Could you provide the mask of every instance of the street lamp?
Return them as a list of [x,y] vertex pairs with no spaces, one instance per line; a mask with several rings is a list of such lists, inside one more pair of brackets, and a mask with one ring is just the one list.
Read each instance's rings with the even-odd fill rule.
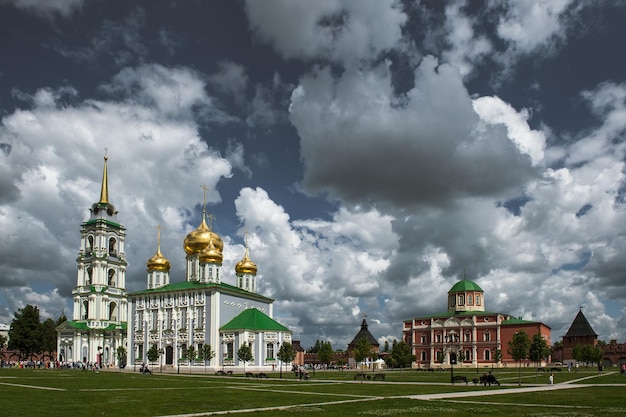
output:
[[280,362],[279,365],[279,378],[282,379],[282,360],[279,358],[282,356],[280,352],[280,342],[277,342],[277,346],[278,352],[276,355],[276,356]]
[[451,371],[451,383],[454,384],[454,368],[453,366],[456,362],[456,350],[457,352],[456,346],[453,346],[453,344],[458,344],[459,340],[459,336],[451,331],[450,334],[444,337],[445,343],[449,346]]

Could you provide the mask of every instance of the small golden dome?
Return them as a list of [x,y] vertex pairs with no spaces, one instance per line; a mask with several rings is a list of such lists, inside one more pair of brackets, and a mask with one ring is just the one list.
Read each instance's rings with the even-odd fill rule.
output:
[[166,271],[166,272],[170,270],[170,261],[161,254],[160,247],[157,250],[156,254],[147,261],[147,267],[148,271]]
[[217,264],[221,265],[223,260],[223,255],[221,251],[216,248],[213,242],[213,239],[211,239],[206,247],[200,252],[199,257],[199,261],[202,263],[210,263]]
[[236,274],[251,274],[256,275],[257,271],[257,266],[254,262],[249,259],[247,247],[246,251],[241,261],[236,264],[235,268]]
[[223,249],[223,242],[221,238],[209,228],[206,222],[204,212],[203,214],[203,218],[199,227],[187,235],[184,240],[183,245],[185,251],[188,255],[191,254],[200,252],[208,246],[211,241],[217,251],[221,252]]

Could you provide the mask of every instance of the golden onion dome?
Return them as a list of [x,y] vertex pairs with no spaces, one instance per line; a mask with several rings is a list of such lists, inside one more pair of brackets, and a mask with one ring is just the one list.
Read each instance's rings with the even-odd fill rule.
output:
[[170,269],[170,261],[161,254],[160,247],[157,250],[156,254],[147,261],[147,267],[148,271],[164,271],[168,272]]
[[206,247],[200,252],[199,257],[199,261],[202,263],[210,263],[217,264],[221,265],[223,260],[223,255],[221,251],[216,248],[213,242],[213,239],[211,239]]
[[257,266],[254,262],[249,259],[247,247],[246,251],[241,261],[236,264],[235,269],[236,273],[240,275],[241,274],[251,274],[255,275],[257,272]]
[[191,254],[200,252],[208,246],[211,241],[216,249],[221,252],[223,248],[223,242],[221,238],[209,228],[206,222],[204,212],[203,214],[203,218],[199,227],[187,235],[184,240],[183,245],[185,251],[188,255]]

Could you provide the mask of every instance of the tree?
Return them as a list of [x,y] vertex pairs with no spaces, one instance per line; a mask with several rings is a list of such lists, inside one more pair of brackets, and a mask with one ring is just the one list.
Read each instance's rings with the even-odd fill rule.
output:
[[390,354],[388,358],[387,364],[391,363],[392,367],[399,367],[401,368],[409,366],[409,365],[416,360],[415,355],[412,354],[410,346],[403,341],[399,342],[394,344]]
[[239,360],[243,361],[244,365],[244,374],[245,372],[245,367],[246,363],[253,360],[253,355],[251,347],[245,341],[239,349],[238,349],[237,353]]
[[309,348],[307,351],[307,353],[318,353],[321,347],[321,343],[320,340],[316,340],[314,347]]
[[321,363],[327,365],[332,361],[333,355],[333,351],[332,346],[330,342],[322,342],[319,350],[317,353],[318,358],[320,362]]
[[196,360],[196,353],[195,349],[193,345],[190,345],[187,349],[186,355],[189,362],[190,367],[192,363],[192,362]]
[[57,342],[56,322],[53,319],[49,318],[43,322],[41,326],[42,330],[42,343],[41,350],[48,353],[50,355],[56,350]]
[[358,340],[356,345],[353,351],[353,355],[356,362],[359,363],[363,362],[366,358],[370,356],[372,348],[371,344],[368,341],[364,336]]
[[3,349],[7,341],[7,337],[3,335],[0,335],[0,350]]
[[519,374],[518,385],[522,386],[521,385],[521,361],[527,358],[530,346],[530,340],[528,336],[523,330],[519,332],[515,333],[511,341],[508,342],[509,347],[508,352],[514,360],[519,362]]
[[533,336],[532,341],[530,345],[529,351],[528,358],[539,366],[539,363],[549,355],[550,355],[550,348],[545,340],[539,332]]
[[160,353],[156,345],[152,345],[152,347],[146,352],[146,356],[149,362],[153,364],[157,361],[160,355]]
[[121,369],[125,368],[127,361],[127,351],[125,347],[123,346],[118,346],[116,350],[116,354],[119,368]]
[[20,352],[20,359],[26,359],[32,355],[41,351],[42,343],[42,328],[40,324],[40,316],[38,307],[27,305],[24,308],[20,309],[14,314],[15,316],[11,324],[8,335],[9,340],[7,348],[16,350]]
[[205,374],[206,372],[206,368],[207,362],[209,362],[214,358],[216,354],[215,352],[212,348],[210,344],[205,344],[202,348],[202,349],[199,353],[201,358],[205,363]]
[[288,342],[284,342],[280,347],[278,352],[277,357],[281,362],[281,367],[280,371],[282,376],[282,363],[291,363],[295,358],[296,352],[292,345]]

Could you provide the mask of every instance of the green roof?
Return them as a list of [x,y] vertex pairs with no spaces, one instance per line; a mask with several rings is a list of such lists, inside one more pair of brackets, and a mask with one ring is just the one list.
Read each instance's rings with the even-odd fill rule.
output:
[[503,320],[501,324],[504,325],[511,325],[528,324],[537,323],[533,321],[524,320],[520,318],[509,318],[511,319]]
[[475,283],[467,279],[463,279],[455,284],[448,292],[449,293],[467,291],[474,291],[485,292]]
[[278,331],[291,332],[290,330],[265,314],[256,308],[249,308],[244,311],[220,328],[220,331],[231,330],[243,330],[266,331]]
[[[86,321],[66,321],[57,326],[57,329],[61,330],[64,328],[71,328],[81,330],[93,330],[88,327]],[[120,323],[113,323],[109,324],[106,328],[98,328],[97,330],[127,330],[127,322],[122,322]]]
[[166,285],[158,288],[141,290],[127,294],[129,297],[164,293],[169,292],[194,290],[217,289],[228,292],[235,293],[251,298],[271,303],[275,300],[268,297],[263,296],[259,294],[250,292],[229,284],[223,283],[202,283],[198,281],[183,281]]

